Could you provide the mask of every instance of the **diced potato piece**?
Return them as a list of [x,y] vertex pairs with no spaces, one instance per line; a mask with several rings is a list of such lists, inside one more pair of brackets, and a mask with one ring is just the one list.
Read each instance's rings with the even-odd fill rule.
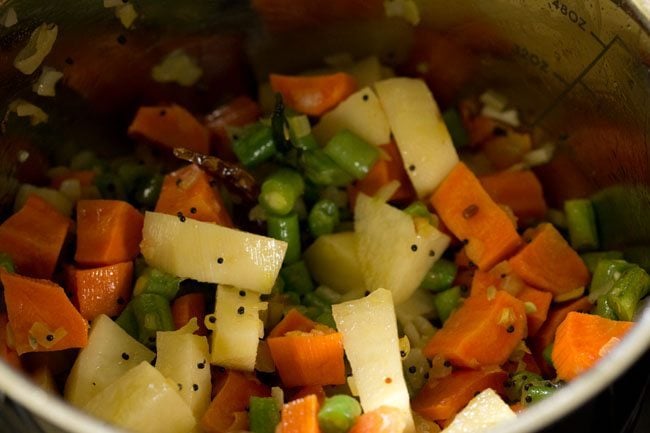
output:
[[261,310],[267,310],[268,302],[261,302],[259,294],[232,286],[220,285],[217,290],[217,296],[215,313],[216,319],[216,327],[212,333],[211,356],[211,363],[233,369],[248,371],[253,371],[255,364],[259,339],[263,337],[264,331],[263,323],[258,315]]
[[303,256],[311,275],[318,283],[329,287],[340,293],[346,293],[352,291],[365,291],[365,284],[359,261],[357,257],[357,240],[354,232],[340,232],[321,236],[305,251]]
[[378,289],[366,297],[332,306],[332,312],[338,331],[342,333],[345,352],[350,363],[355,384],[364,412],[368,412],[383,406],[392,406],[402,411],[407,425],[406,432],[412,432],[414,428],[410,407],[409,396],[403,375],[395,314],[391,293],[384,289]]
[[509,420],[516,418],[516,415],[510,408],[493,389],[488,388],[472,399],[462,411],[457,414],[452,422],[441,432],[446,433],[479,433],[490,430],[500,424]]
[[377,198],[371,198],[364,194],[358,194],[355,209],[355,231],[357,235],[358,259],[361,265],[361,271],[364,277],[366,289],[371,291],[382,287],[392,292],[394,303],[399,304],[407,300],[418,287],[426,273],[447,247],[450,241],[449,237],[432,226],[423,218],[415,219],[409,215]]
[[282,264],[287,246],[286,242],[213,224],[186,218],[182,221],[176,216],[153,212],[147,212],[145,216],[141,252],[149,265],[171,274],[204,282],[234,285],[249,290],[265,294],[270,293]]
[[428,197],[454,166],[458,161],[458,156],[438,107],[432,95],[424,81],[418,79],[402,78],[393,78],[375,83],[375,90],[385,112],[410,179],[417,193],[418,197],[423,198]]
[[167,380],[161,373],[147,362],[143,362],[110,385],[88,402],[84,409],[90,414],[130,431],[137,433],[187,433],[195,427],[196,422],[191,410],[177,391],[176,384]]
[[365,87],[350,96],[335,108],[321,117],[320,122],[312,129],[314,136],[323,146],[335,135],[343,130],[349,130],[367,142],[376,146],[388,143],[390,139],[390,128],[385,114],[377,96],[371,88]]
[[179,393],[188,405],[197,419],[201,417],[210,403],[211,393],[211,379],[209,359],[209,350],[207,337],[193,334],[198,328],[195,317],[187,325],[177,331],[167,332],[158,332],[156,338],[157,354],[155,366],[165,377],[175,382],[178,386]]
[[100,315],[94,319],[91,327],[87,346],[80,351],[65,384],[64,398],[77,407],[81,407],[128,371],[144,361],[149,362],[153,360],[155,356],[153,352],[133,338],[117,324],[106,315]]

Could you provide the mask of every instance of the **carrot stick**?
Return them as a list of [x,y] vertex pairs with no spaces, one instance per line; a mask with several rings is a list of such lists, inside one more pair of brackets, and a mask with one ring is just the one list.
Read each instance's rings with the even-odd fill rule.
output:
[[517,218],[525,220],[535,218],[541,218],[545,215],[547,208],[543,194],[542,187],[539,181],[533,172],[529,170],[523,171],[505,171],[491,175],[479,177],[481,184],[486,191],[495,202],[510,207]]
[[68,287],[74,295],[73,299],[83,317],[88,320],[92,320],[100,314],[105,314],[110,317],[115,317],[119,315],[130,299],[133,286],[133,262],[129,261],[103,267],[90,269],[74,269],[70,271],[72,287]]
[[237,161],[237,158],[233,152],[228,131],[228,127],[241,127],[257,121],[262,113],[260,106],[248,96],[239,96],[228,103],[219,107],[205,117],[205,125],[209,129],[216,139],[216,155],[223,159],[230,161]]
[[266,397],[270,396],[270,389],[265,385],[258,381],[254,376],[231,370],[228,370],[222,379],[215,387],[215,396],[206,410],[200,421],[201,428],[207,433],[224,433],[231,430],[236,423],[241,428],[241,416],[236,416],[237,413],[245,411],[249,404],[250,396]]
[[288,387],[315,385],[334,385],[346,383],[342,335],[337,332],[323,333],[319,328],[307,333],[295,331],[283,336],[267,338],[268,345],[277,370],[284,385]]
[[8,336],[8,332],[10,332],[10,329],[8,325],[8,318],[6,313],[0,313],[0,359],[3,359],[6,363],[19,370],[23,369],[22,368],[22,364],[20,358],[17,353],[14,349],[10,344]]
[[161,106],[140,107],[127,131],[131,137],[142,138],[162,147],[172,149],[176,147],[183,147],[199,153],[206,154],[210,152],[210,131],[184,108],[177,105]]
[[438,421],[447,420],[453,417],[478,393],[488,388],[492,388],[499,393],[503,393],[503,384],[507,377],[507,373],[499,368],[492,368],[483,370],[457,370],[441,379],[430,379],[412,401],[412,407],[415,412],[427,418]]
[[92,185],[96,174],[94,170],[82,170],[78,171],[70,171],[56,176],[52,178],[51,183],[51,188],[59,189],[62,183],[66,180],[74,179],[79,181],[81,187],[86,187]]
[[364,178],[351,185],[348,189],[348,193],[350,197],[350,205],[353,210],[357,194],[361,192],[369,196],[372,196],[383,186],[396,179],[400,184],[399,188],[391,195],[390,201],[408,202],[415,200],[415,192],[403,164],[401,156],[395,143],[392,140],[390,143],[380,146],[391,159],[379,158]]
[[80,200],[77,204],[77,246],[75,256],[75,262],[87,266],[104,266],[132,260],[139,254],[139,244],[142,238],[143,216],[135,208],[125,201],[111,200]]
[[520,238],[512,222],[507,215],[489,196],[482,187],[474,174],[468,169],[466,165],[460,162],[453,169],[434,193],[431,198],[431,203],[444,223],[455,236],[467,243],[465,248],[468,258],[482,270],[488,269],[513,252],[520,244]]
[[0,225],[0,251],[7,253],[12,259],[18,273],[35,278],[51,278],[63,245],[72,222],[44,200],[36,195],[31,195],[20,210],[11,216]]
[[536,288],[550,292],[555,295],[565,293],[580,287],[585,287],[589,281],[589,271],[579,255],[571,247],[551,223],[542,223],[532,233],[532,240],[514,256],[509,260],[514,272],[518,275],[528,284]]
[[618,344],[623,336],[633,327],[634,322],[618,321],[608,319],[595,315],[573,312],[569,312],[567,316],[557,329],[552,354],[552,359],[557,372],[557,378],[569,381],[590,368]]
[[590,312],[592,305],[587,296],[584,296],[576,300],[555,306],[550,309],[546,320],[534,336],[529,339],[530,347],[539,366],[546,375],[552,374],[552,369],[545,360],[542,353],[554,340],[557,328],[567,316],[571,312]]
[[272,329],[268,335],[269,338],[284,336],[287,332],[294,331],[301,331],[307,333],[311,331],[316,326],[316,322],[309,319],[294,308],[290,310],[278,324]]
[[165,176],[161,192],[156,205],[155,211],[172,215],[181,215],[205,222],[212,222],[229,227],[233,227],[233,223],[226,209],[218,189],[213,188],[211,184],[212,178],[198,166],[191,164]]
[[525,309],[522,302],[503,290],[495,291],[494,297],[486,296],[470,296],[447,320],[442,328],[434,334],[425,347],[424,352],[429,359],[439,355],[459,367],[477,368],[481,366],[499,365],[505,362],[520,341],[526,337],[526,322]]
[[390,406],[381,406],[378,408],[360,415],[348,433],[388,433],[403,432],[406,426],[406,422],[404,418],[404,414],[398,409]]
[[525,286],[524,288],[517,296],[524,304],[529,303],[530,307],[527,307],[527,313],[528,335],[530,337],[535,336],[547,318],[548,313],[553,297],[551,293],[538,290]]
[[320,433],[317,416],[319,408],[319,403],[316,395],[312,394],[303,398],[297,399],[283,405],[281,415],[280,431],[283,433]]
[[16,352],[20,355],[29,352],[51,351],[83,347],[87,344],[88,334],[88,324],[72,304],[61,287],[48,280],[34,279],[0,270],[0,279],[4,287],[4,297],[10,326],[14,336]]
[[204,336],[208,334],[204,322],[206,307],[206,301],[203,293],[197,292],[180,296],[174,300],[171,306],[172,318],[174,323],[175,329],[179,329],[184,326],[193,318],[197,318],[199,329],[194,333]]
[[285,105],[297,111],[310,115],[319,116],[336,106],[357,90],[356,82],[351,75],[344,73],[335,73],[330,75],[310,76],[293,76],[270,74],[270,83],[273,91],[282,94]]

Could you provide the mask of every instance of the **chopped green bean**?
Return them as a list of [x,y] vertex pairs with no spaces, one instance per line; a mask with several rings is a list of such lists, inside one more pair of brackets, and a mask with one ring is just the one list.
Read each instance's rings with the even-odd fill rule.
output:
[[331,304],[326,300],[313,292],[304,294],[303,298],[303,304],[309,307],[314,307],[322,311],[326,311],[331,308]]
[[15,269],[13,261],[11,257],[8,253],[0,252],[0,267],[5,269],[7,272],[14,273]]
[[349,184],[354,180],[353,176],[349,174],[344,170],[320,148],[303,152],[300,163],[304,171],[305,177],[315,184],[323,186],[331,185],[338,186],[345,186]]
[[347,130],[344,130],[333,136],[324,148],[325,153],[349,174],[353,176],[357,179],[363,179],[368,173],[379,157],[379,153],[378,149],[353,133]]
[[421,283],[419,287],[436,292],[442,291],[450,288],[456,276],[457,268],[453,262],[443,259],[438,259],[433,265],[427,273]]
[[95,175],[93,182],[98,189],[102,198],[107,199],[112,199],[125,200],[127,197],[127,192],[123,180],[115,174],[106,172]]
[[145,165],[134,162],[126,162],[118,166],[116,171],[122,182],[127,193],[130,194],[136,190],[137,186],[145,181],[154,174],[152,168]]
[[267,222],[267,230],[270,237],[287,242],[288,246],[284,258],[284,263],[289,264],[294,263],[300,259],[301,253],[301,245],[299,219],[295,211],[283,216],[269,215]]
[[565,201],[564,208],[569,232],[570,240],[572,247],[578,250],[586,250],[598,248],[599,243],[594,210],[591,201],[587,199],[575,199]]
[[314,237],[317,237],[326,234],[332,233],[340,221],[340,216],[338,207],[332,200],[322,199],[315,204],[310,211],[308,217],[308,223],[310,231]]
[[629,263],[623,260],[618,260],[604,259],[599,261],[594,272],[590,286],[590,299],[596,299],[600,296],[608,293],[615,283],[623,274],[626,270],[633,266]]
[[583,261],[591,274],[594,274],[599,261],[606,259],[610,259],[623,260],[623,253],[619,251],[611,250],[613,251],[591,252],[584,253],[580,255]]
[[626,270],[623,274],[613,285],[606,295],[609,306],[613,309],[620,320],[629,321],[633,320],[641,298],[647,295],[650,290],[650,277],[640,266],[632,265],[634,266]]
[[358,401],[352,397],[341,394],[326,399],[318,413],[318,423],[323,433],[346,433],[352,426],[356,420],[361,414],[361,407]]
[[159,295],[170,301],[176,296],[180,287],[180,284],[183,279],[170,274],[165,273],[155,268],[146,268],[137,280],[134,289],[134,295],[146,293]]
[[609,303],[607,295],[606,294],[598,297],[596,301],[596,304],[592,311],[592,313],[611,320],[618,320],[616,313],[612,308]]
[[329,328],[336,329],[336,324],[332,314],[331,309],[329,309],[320,313],[315,319],[315,321],[329,327]]
[[124,309],[115,321],[118,325],[128,333],[132,338],[139,339],[138,324],[135,316],[133,308],[133,304],[131,301]]
[[305,186],[303,178],[296,171],[286,168],[281,168],[269,176],[262,184],[259,199],[260,204],[269,212],[279,215],[285,215],[293,210],[297,200],[304,192]]
[[250,167],[257,165],[269,159],[277,153],[275,142],[274,144],[272,129],[268,126],[261,123],[257,123],[240,130],[233,138],[233,151],[243,165]]
[[439,293],[434,297],[434,304],[439,318],[443,324],[451,314],[459,305],[461,298],[461,293],[460,286],[456,286]]
[[469,136],[464,126],[459,113],[455,108],[449,108],[442,113],[442,118],[446,125],[455,147],[459,149],[469,145]]
[[300,260],[296,262],[285,266],[281,269],[280,274],[285,284],[285,290],[291,291],[302,295],[314,291],[314,285],[310,274],[304,261]]
[[141,343],[150,347],[155,347],[156,339],[156,333],[159,331],[172,331],[174,328],[169,301],[160,295],[151,293],[144,293],[134,297],[131,302],[133,306],[133,312],[137,321],[138,329],[138,339]]
[[259,397],[253,396],[250,398],[249,409],[249,421],[250,431],[253,433],[274,433],[276,427],[280,421],[280,414],[277,402],[274,397]]
[[319,148],[315,138],[311,132],[311,128],[308,117],[305,115],[296,115],[287,118],[291,140],[295,147],[304,150],[309,150]]
[[431,214],[426,206],[423,202],[419,201],[415,201],[405,208],[404,212],[412,216],[416,216],[426,218],[431,218]]

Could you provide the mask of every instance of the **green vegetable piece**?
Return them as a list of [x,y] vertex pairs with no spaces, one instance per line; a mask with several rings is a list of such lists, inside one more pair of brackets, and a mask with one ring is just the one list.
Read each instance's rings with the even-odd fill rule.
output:
[[303,152],[300,159],[300,163],[304,171],[305,177],[315,184],[323,186],[333,185],[336,186],[345,186],[351,183],[355,178],[344,170],[321,149],[321,148]]
[[427,207],[423,202],[419,201],[415,201],[405,208],[404,212],[414,217],[421,217],[430,219],[432,215],[429,211]]
[[451,314],[459,305],[461,298],[461,290],[459,285],[438,293],[434,298],[434,304],[439,318],[443,324]]
[[305,306],[310,307],[314,307],[322,311],[326,311],[331,309],[331,304],[326,300],[320,296],[313,292],[303,295],[302,301]]
[[599,261],[595,269],[590,286],[590,298],[595,299],[609,292],[615,283],[623,274],[626,270],[633,266],[629,263],[623,260],[618,260],[604,259]]
[[157,294],[151,293],[144,293],[134,297],[131,302],[133,306],[133,312],[137,321],[138,329],[138,340],[143,344],[151,348],[155,347],[156,339],[156,333],[159,331],[170,331],[174,330],[174,326],[169,301],[165,298]]
[[332,233],[340,221],[340,215],[338,207],[332,200],[323,199],[316,202],[308,214],[308,223],[311,234],[316,237],[326,234]]
[[148,208],[154,208],[156,204],[160,194],[164,180],[163,176],[159,174],[155,174],[147,179],[141,181],[134,192],[134,199],[141,205]]
[[325,311],[324,311],[315,318],[315,321],[329,327],[329,328],[333,329],[337,329],[335,321],[332,314],[331,310],[327,310]]
[[608,259],[623,260],[623,253],[619,251],[611,250],[613,251],[591,252],[584,253],[580,255],[583,261],[587,267],[590,273],[593,275],[596,269],[597,265],[600,260]]
[[574,249],[581,250],[597,249],[599,244],[594,211],[590,200],[586,199],[575,199],[565,201],[564,205],[564,209],[567,222],[571,245]]
[[144,182],[154,174],[151,168],[145,165],[132,162],[127,162],[120,165],[117,169],[117,174],[121,179],[126,192],[130,194],[135,191],[138,185]]
[[543,350],[542,355],[544,359],[550,366],[554,368],[554,364],[552,358],[552,354],[554,343],[552,342]]
[[180,283],[184,279],[170,274],[165,273],[155,268],[146,268],[136,281],[134,289],[134,295],[139,295],[145,293],[160,295],[167,300],[170,301],[176,296],[180,287]]
[[252,433],[275,433],[275,429],[280,421],[280,412],[276,400],[272,397],[256,397],[254,396],[250,398],[249,409],[249,428]]
[[296,171],[286,168],[281,168],[272,174],[262,183],[259,201],[263,208],[272,213],[279,215],[285,215],[293,210],[297,200],[304,192],[305,186],[303,178]]
[[333,136],[324,148],[324,152],[341,167],[348,173],[358,179],[363,179],[368,173],[379,157],[379,150],[374,146],[368,143],[353,133],[347,130],[344,130]]
[[505,384],[505,391],[507,398],[511,401],[518,401],[521,399],[522,391],[525,385],[534,383],[539,382],[544,380],[540,375],[527,371],[521,371],[514,374]]
[[115,321],[118,325],[128,333],[132,338],[139,339],[139,331],[138,324],[133,308],[133,303],[129,302],[122,312]]
[[257,123],[242,129],[237,135],[236,140],[233,136],[233,151],[243,165],[250,167],[257,165],[271,158],[277,153],[277,149],[273,139],[272,128],[261,123]]
[[358,401],[352,397],[345,395],[336,395],[326,399],[318,413],[318,421],[320,428],[323,433],[346,433],[352,426],[356,420],[361,414],[361,407]]
[[95,185],[98,189],[103,199],[109,199],[126,200],[127,196],[127,192],[122,178],[115,174],[111,173],[101,173],[96,175],[93,181]]
[[427,273],[421,283],[419,288],[427,289],[435,292],[439,292],[450,288],[456,276],[457,266],[452,262],[444,259],[440,259],[433,264],[433,265]]
[[640,267],[635,265],[623,273],[623,274],[613,285],[606,296],[608,304],[613,309],[620,320],[629,321],[633,321],[640,299],[647,295],[650,290],[650,276]]
[[626,260],[631,263],[637,264],[647,272],[650,272],[650,246],[644,245],[646,246],[637,246],[624,248],[623,255]]
[[75,154],[69,162],[69,166],[71,170],[77,171],[82,170],[94,170],[101,171],[106,168],[106,163],[97,157],[95,153],[89,150],[85,150]]
[[310,293],[314,290],[314,285],[310,274],[304,261],[300,260],[296,262],[285,266],[280,270],[280,274],[285,284],[285,290],[291,291],[302,295]]
[[533,404],[546,398],[553,394],[558,388],[557,386],[550,381],[546,380],[531,383],[527,383],[523,386],[521,394],[521,403],[525,405]]
[[269,215],[267,222],[267,232],[270,237],[287,242],[288,244],[284,259],[284,264],[291,264],[297,262],[301,256],[301,250],[300,229],[298,216],[294,211],[284,216]]
[[0,252],[0,267],[4,268],[7,272],[14,273],[15,269],[13,261],[11,257],[8,253]]
[[311,128],[309,120],[306,115],[295,115],[287,118],[289,129],[290,139],[295,147],[304,150],[310,150],[318,148],[318,144],[315,138],[311,132]]
[[592,313],[611,320],[618,320],[616,313],[612,308],[609,303],[607,295],[601,295],[597,300],[594,308],[593,309]]
[[442,113],[442,118],[446,125],[452,139],[454,146],[458,149],[465,147],[469,144],[469,136],[463,125],[463,123],[459,113],[455,108],[449,108]]

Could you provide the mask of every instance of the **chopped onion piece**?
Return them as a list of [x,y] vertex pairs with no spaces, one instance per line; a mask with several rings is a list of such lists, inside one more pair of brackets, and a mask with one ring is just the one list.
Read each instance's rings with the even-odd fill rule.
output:
[[43,67],[41,74],[37,82],[33,86],[32,88],[34,92],[41,96],[55,96],[55,87],[57,82],[63,77],[63,73],[58,71],[53,68],[45,66],[47,67]]
[[14,112],[20,117],[30,117],[30,124],[34,126],[48,121],[48,116],[43,110],[36,106],[22,99],[18,99],[9,104],[9,111]]
[[284,392],[282,388],[276,386],[271,388],[271,395],[277,403],[277,407],[281,408],[284,404]]
[[191,86],[197,82],[204,72],[198,65],[195,59],[189,56],[183,50],[179,49],[172,52],[165,57],[160,64],[153,67],[151,73],[152,77],[155,81],[163,83],[170,82],[174,82],[183,86]]
[[508,101],[507,97],[493,90],[488,90],[479,96],[479,101],[485,106],[489,106],[495,110],[500,112],[504,111],[507,105]]
[[54,24],[48,24],[44,23],[32,32],[30,39],[26,46],[19,52],[14,61],[14,66],[26,75],[30,75],[39,67],[43,60],[50,52],[57,37],[58,31],[58,27]]
[[18,21],[16,12],[14,8],[10,6],[0,18],[0,24],[7,28],[11,27],[17,23]]
[[496,110],[495,108],[485,105],[481,111],[481,115],[496,120],[500,121],[508,125],[515,127],[519,127],[520,123],[518,113],[518,111],[513,109],[502,111]]
[[420,13],[417,4],[412,0],[386,0],[384,3],[384,9],[387,17],[399,17],[405,19],[409,23],[416,26],[420,21]]
[[133,5],[128,3],[115,7],[115,14],[118,19],[119,18],[123,26],[128,29],[132,26],[138,15]]
[[523,156],[523,160],[528,166],[532,167],[542,165],[548,163],[552,159],[555,149],[555,145],[552,143],[546,143],[540,147],[531,151],[527,153]]

